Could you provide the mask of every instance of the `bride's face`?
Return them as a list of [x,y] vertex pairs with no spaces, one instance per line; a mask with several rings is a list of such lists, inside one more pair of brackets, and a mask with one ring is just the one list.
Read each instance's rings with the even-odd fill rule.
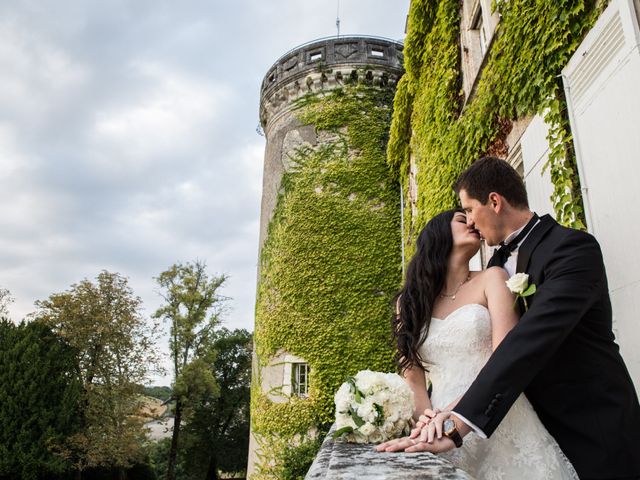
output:
[[480,248],[481,240],[479,232],[473,228],[470,228],[467,224],[467,219],[465,214],[460,212],[456,212],[452,220],[451,225],[454,248],[462,248],[466,250],[473,251],[473,255]]

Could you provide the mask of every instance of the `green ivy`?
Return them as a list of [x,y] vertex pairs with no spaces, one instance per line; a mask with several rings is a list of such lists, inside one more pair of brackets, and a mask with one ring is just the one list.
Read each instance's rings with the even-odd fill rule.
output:
[[263,457],[257,478],[274,478],[277,467],[276,448],[269,443],[269,438],[294,442],[296,437],[332,421],[334,417],[334,393],[347,376],[363,369],[394,371],[390,341],[391,300],[401,281],[399,189],[386,163],[385,153],[394,90],[363,85],[351,85],[322,94],[305,96],[297,105],[296,115],[303,124],[316,126],[318,145],[299,148],[291,160],[295,166],[283,175],[281,191],[262,251],[256,313],[255,342],[259,368],[263,368],[282,351],[304,358],[310,365],[310,390],[308,399],[295,398],[283,403],[272,402],[262,391],[257,374],[252,387],[252,427],[262,445]]
[[460,84],[460,8],[458,0],[413,0],[409,14],[407,40],[404,51],[407,73],[400,84],[395,101],[395,109],[388,150],[388,164],[398,174],[407,195],[410,155],[416,161],[418,192],[417,203],[418,217],[405,222],[404,236],[408,249],[414,243],[415,232],[437,213],[457,204],[451,187],[457,176],[477,158],[494,150],[505,138],[505,127],[513,120],[539,113],[550,126],[548,137],[550,151],[548,163],[554,188],[552,199],[557,218],[563,224],[584,230],[584,216],[573,148],[559,73],[607,3],[593,0],[559,0],[554,2],[521,0],[498,1],[494,4],[501,16],[493,42],[472,100],[462,108]]

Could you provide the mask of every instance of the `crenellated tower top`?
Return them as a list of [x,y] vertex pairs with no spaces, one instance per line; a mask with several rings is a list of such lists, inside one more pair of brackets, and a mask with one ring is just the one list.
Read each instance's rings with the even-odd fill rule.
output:
[[343,36],[318,39],[299,46],[282,55],[268,71],[262,82],[260,101],[260,123],[267,132],[270,124],[296,99],[310,92],[316,92],[333,89],[349,82],[367,83],[384,87],[389,86],[394,87],[403,71],[402,62],[403,43],[397,41],[380,37],[364,36]]

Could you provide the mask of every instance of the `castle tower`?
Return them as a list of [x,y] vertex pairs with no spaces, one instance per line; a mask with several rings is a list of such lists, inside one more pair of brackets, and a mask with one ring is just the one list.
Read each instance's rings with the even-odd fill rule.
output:
[[278,478],[277,469],[292,447],[303,449],[324,426],[333,420],[333,394],[346,377],[364,369],[391,371],[393,367],[390,337],[391,299],[399,287],[401,274],[400,190],[386,162],[386,146],[395,87],[402,73],[402,43],[369,36],[323,38],[300,46],[284,54],[267,72],[261,87],[260,121],[266,137],[260,231],[260,258],[256,312],[254,366],[252,389],[252,429],[248,474],[263,472],[254,478]]

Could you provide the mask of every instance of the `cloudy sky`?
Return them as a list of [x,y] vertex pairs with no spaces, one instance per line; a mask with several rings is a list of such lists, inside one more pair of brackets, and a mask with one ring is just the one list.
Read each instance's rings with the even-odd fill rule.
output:
[[[15,321],[34,310],[33,302],[65,289],[84,278],[93,279],[103,269],[127,275],[136,294],[142,298],[148,316],[161,304],[152,278],[174,263],[202,259],[211,273],[226,273],[230,277],[223,293],[231,298],[225,326],[253,330],[253,322],[264,139],[256,133],[260,83],[271,64],[285,51],[309,40],[335,34],[336,0],[181,0],[25,0],[0,2],[0,287],[10,289],[15,299],[9,311]],[[402,39],[409,0],[340,0],[341,32]]]

